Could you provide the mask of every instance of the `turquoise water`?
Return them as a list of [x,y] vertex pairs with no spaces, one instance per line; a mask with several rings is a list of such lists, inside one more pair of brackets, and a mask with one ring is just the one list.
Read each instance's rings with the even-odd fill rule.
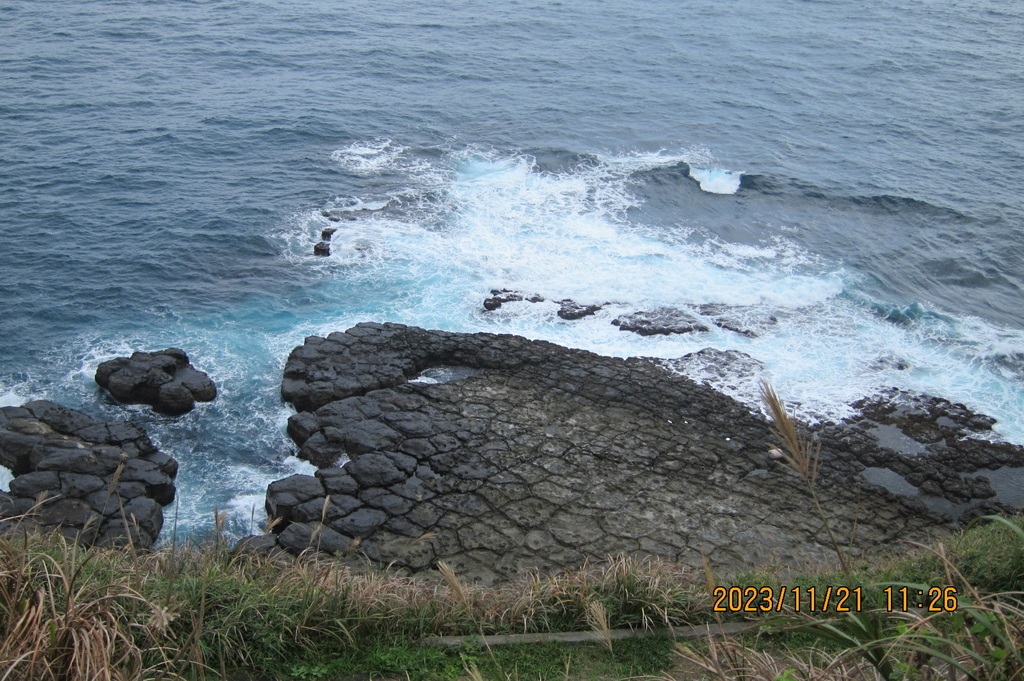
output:
[[[616,355],[677,356],[709,346],[739,349],[764,362],[767,378],[809,418],[839,418],[853,400],[890,385],[945,396],[996,416],[999,435],[1024,443],[1024,255],[1020,190],[1024,167],[1024,10],[1005,3],[768,1],[740,9],[712,2],[562,3],[507,2],[492,6],[397,2],[0,2],[0,403],[46,397],[106,418],[136,418],[181,465],[179,531],[200,533],[211,524],[213,509],[229,509],[234,532],[258,523],[266,483],[301,468],[283,431],[289,412],[277,395],[284,358],[304,338],[372,318],[463,331],[505,331]],[[120,353],[182,346],[222,389],[219,399],[176,421],[112,403],[91,381],[97,363]],[[640,338],[608,324],[616,314],[658,306],[724,302],[780,321],[755,339],[720,330],[688,337]],[[517,288],[586,303],[613,303],[597,316],[571,323],[558,319],[553,303],[512,304],[484,314],[480,304],[492,288]],[[328,210],[383,209],[340,224],[329,259],[311,255]],[[739,399],[754,399],[743,382],[729,388]]]

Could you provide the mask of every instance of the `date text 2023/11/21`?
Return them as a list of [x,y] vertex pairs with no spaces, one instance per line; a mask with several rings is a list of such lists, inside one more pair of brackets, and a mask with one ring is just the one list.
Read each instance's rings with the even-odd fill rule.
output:
[[[718,586],[712,591],[714,612],[751,613],[783,612],[785,608],[798,613],[827,612],[861,612],[865,605],[863,587],[832,586],[822,587]],[[917,610],[923,612],[952,612],[958,609],[957,591],[956,587],[931,587],[914,585],[887,586],[880,591],[884,598],[884,609],[889,612],[904,612]]]

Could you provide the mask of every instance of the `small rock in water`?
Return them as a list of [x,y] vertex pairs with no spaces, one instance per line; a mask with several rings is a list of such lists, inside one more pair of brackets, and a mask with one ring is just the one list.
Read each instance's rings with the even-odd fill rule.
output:
[[337,230],[337,228],[330,227],[332,228],[326,228],[322,230],[321,235],[321,240],[325,242],[330,241],[333,235]]
[[206,373],[195,369],[191,364],[186,353],[175,347],[154,353],[136,352],[129,357],[121,357],[101,363],[96,371],[95,379],[98,384],[109,391],[119,402],[131,404],[149,404],[158,412],[170,415],[179,415],[190,411],[197,401],[207,402],[215,399],[217,393],[215,385]]
[[485,299],[483,303],[485,310],[492,311],[501,307],[503,303],[524,301],[533,302],[544,302],[544,298],[538,294],[529,295],[519,291],[515,291],[507,289],[491,290],[492,297]]
[[560,308],[557,314],[561,318],[567,320],[575,320],[580,319],[586,316],[594,315],[597,311],[601,310],[603,306],[595,305],[582,305],[570,299],[566,299],[559,301]]
[[708,328],[694,317],[681,310],[674,308],[659,308],[649,311],[641,311],[618,317],[611,323],[624,331],[631,331],[643,336],[658,335],[681,334],[693,332],[708,332]]
[[329,242],[325,241],[321,241],[314,245],[313,251],[314,255],[323,257],[331,255],[331,250]]

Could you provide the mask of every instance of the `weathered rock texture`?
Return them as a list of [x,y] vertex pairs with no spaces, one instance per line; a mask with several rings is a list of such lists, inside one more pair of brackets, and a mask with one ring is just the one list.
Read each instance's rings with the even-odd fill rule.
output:
[[14,473],[9,493],[0,493],[0,531],[41,529],[45,531],[58,530],[68,538],[103,546],[131,544],[139,549],[151,547],[163,524],[162,508],[174,500],[177,461],[158,451],[141,428],[125,422],[99,422],[85,414],[48,401],[33,401],[19,407],[0,408],[0,463]]
[[709,328],[692,315],[675,308],[658,308],[654,310],[638,312],[616,318],[612,324],[624,331],[631,331],[643,336],[658,335],[681,334],[695,332],[707,332]]
[[[649,310],[643,310],[617,316],[610,322],[621,330],[633,332],[643,336],[681,334],[709,331],[711,325],[755,339],[768,328],[778,323],[778,319],[758,307],[746,306],[732,306],[721,304],[702,304],[677,307],[662,307]],[[539,294],[528,294],[522,291],[502,289],[491,291],[491,296],[483,301],[484,311],[495,311],[507,303],[518,302],[541,303],[547,300]],[[583,305],[569,298],[552,302],[558,305],[557,316],[565,320],[572,321],[595,314],[613,303]]]
[[[289,356],[282,385],[282,396],[300,410],[288,423],[301,455],[321,467],[315,477],[297,475],[271,484],[267,497],[268,514],[277,521],[278,545],[296,553],[310,546],[332,551],[359,551],[374,560],[420,571],[443,559],[460,573],[486,582],[508,577],[529,568],[560,569],[621,552],[661,556],[699,567],[703,552],[718,569],[735,569],[775,560],[794,565],[831,559],[833,554],[801,480],[766,456],[773,443],[766,421],[727,396],[659,368],[647,360],[610,358],[508,335],[447,333],[397,325],[365,323],[326,338],[310,337]],[[864,483],[826,442],[818,491],[843,541],[855,534],[855,552],[900,547],[946,529],[949,519],[928,511],[921,503]],[[407,382],[423,370],[440,365],[474,367],[479,374],[433,386]]]
[[195,369],[190,363],[186,353],[176,347],[153,353],[135,352],[129,357],[121,357],[101,363],[97,369],[95,379],[98,384],[108,390],[114,398],[123,403],[151,405],[155,411],[170,415],[180,415],[192,410],[196,401],[208,402],[216,398],[216,386],[206,373]]
[[987,475],[966,475],[980,472],[992,475],[1024,477],[1024,448],[1004,442],[989,440],[994,419],[974,413],[962,404],[955,404],[943,399],[916,395],[893,389],[884,394],[855,403],[861,414],[845,424],[821,426],[818,435],[822,441],[847,455],[835,465],[847,467],[850,472],[862,472],[866,469],[884,469],[898,476],[932,506],[957,515],[964,521],[982,513],[1006,513],[1014,510],[999,501]]

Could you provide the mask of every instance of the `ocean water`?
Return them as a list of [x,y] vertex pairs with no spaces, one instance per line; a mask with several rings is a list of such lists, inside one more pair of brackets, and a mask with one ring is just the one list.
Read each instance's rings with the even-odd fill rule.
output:
[[[295,459],[283,427],[290,412],[277,393],[285,357],[306,335],[344,329],[360,320],[394,321],[453,331],[506,331],[617,356],[677,357],[707,347],[742,350],[763,363],[763,374],[806,419],[842,418],[853,401],[889,385],[945,397],[995,416],[997,436],[1024,444],[1024,204],[1024,9],[1007,2],[769,0],[739,7],[716,2],[649,0],[618,6],[581,0],[503,3],[187,1],[0,2],[0,405],[47,397],[102,418],[133,418],[181,465],[178,505],[166,511],[168,529],[199,537],[212,526],[214,510],[227,511],[232,533],[259,527],[266,484],[308,466]],[[114,355],[173,346],[184,348],[221,388],[218,400],[176,420],[113,403],[91,380],[97,363]],[[610,319],[639,309],[709,303],[736,306],[753,321],[776,318],[756,339],[723,330],[683,336],[642,337],[616,329]],[[510,304],[486,314],[481,301],[498,287],[607,306],[593,317],[567,323],[552,302]],[[321,229],[338,226],[328,259],[311,255]],[[750,379],[719,384],[755,408]],[[352,221],[329,223],[324,211],[351,211]]]

